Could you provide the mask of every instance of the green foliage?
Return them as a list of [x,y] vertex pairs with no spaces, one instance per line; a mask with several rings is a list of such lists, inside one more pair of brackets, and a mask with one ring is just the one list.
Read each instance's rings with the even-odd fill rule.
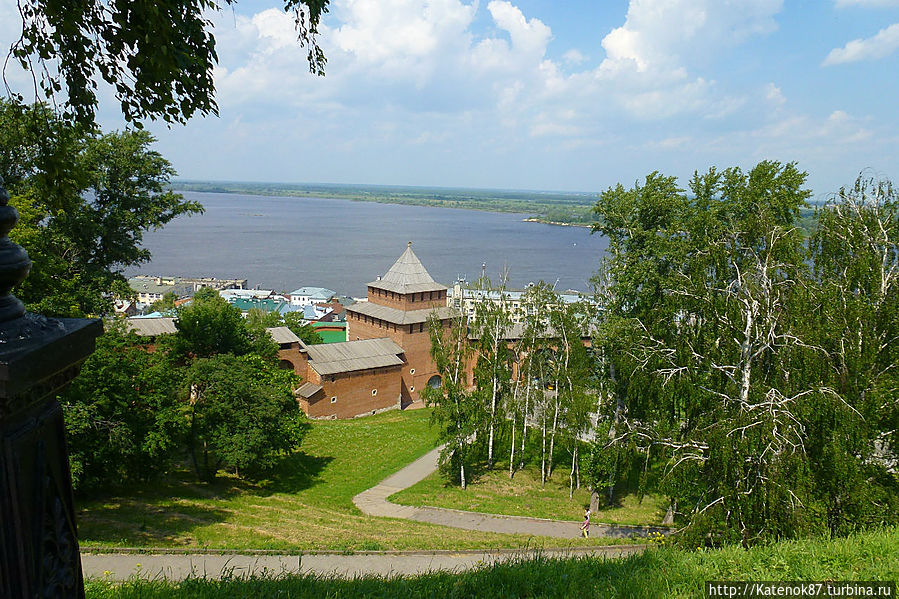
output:
[[283,325],[288,327],[302,341],[307,345],[320,344],[324,343],[324,340],[311,323],[305,322],[300,312],[292,312],[284,315],[282,319]]
[[166,292],[160,300],[152,303],[149,307],[149,312],[161,312],[172,311],[176,308],[175,303],[178,298],[174,292]]
[[213,480],[219,469],[226,468],[245,475],[254,475],[274,465],[279,457],[298,448],[307,427],[292,393],[299,380],[292,372],[281,369],[256,355],[239,356],[220,354],[209,358],[198,358],[190,367],[186,376],[189,410],[188,446],[197,475],[204,480]]
[[215,289],[203,288],[196,292],[192,301],[178,310],[178,317],[175,323],[178,332],[175,338],[173,350],[182,361],[190,357],[201,358],[228,353],[240,356],[252,352],[265,357],[272,358],[277,354],[277,346],[264,329],[258,326],[250,327],[238,308],[227,302]]
[[297,337],[307,345],[320,344],[325,342],[311,323],[305,321],[301,312],[292,312],[282,315],[272,312],[266,312],[256,308],[251,308],[248,312],[246,318],[247,326],[252,330],[260,331],[266,328],[285,326],[291,330]]
[[426,404],[433,407],[431,421],[438,426],[438,439],[444,446],[440,455],[440,469],[452,480],[456,481],[464,488],[466,484],[466,470],[470,470],[477,458],[476,445],[476,434],[484,420],[482,403],[469,391],[466,370],[471,354],[468,338],[467,322],[460,316],[455,318],[446,326],[433,314],[427,323],[431,344],[430,352],[442,381],[439,387],[427,386],[421,393]]
[[[214,92],[213,69],[218,57],[207,11],[220,10],[235,0],[179,0],[163,4],[150,0],[132,0],[126,3],[110,3],[96,0],[74,3],[61,0],[39,0],[17,4],[23,22],[21,36],[11,49],[11,57],[32,74],[47,99],[52,100],[65,89],[64,119],[87,125],[92,125],[97,105],[96,74],[113,88],[125,119],[139,126],[142,119],[161,119],[169,123],[184,123],[195,114],[217,114]],[[293,14],[300,46],[308,46],[308,62],[312,73],[323,75],[325,59],[315,40],[321,15],[327,11],[328,0],[285,0],[284,9]]]
[[154,352],[135,335],[126,333],[122,321],[110,321],[97,343],[97,349],[83,365],[81,373],[60,397],[65,415],[70,462],[75,488],[82,490],[148,480],[166,471],[182,442],[184,431],[184,411],[178,399],[179,373],[173,369],[164,352]]
[[[599,359],[599,384],[611,397],[602,410],[607,427],[592,455],[591,483],[606,490],[627,474],[616,467],[615,457],[640,452],[649,464],[662,464],[660,489],[673,499],[687,528],[680,538],[754,543],[764,539],[798,536],[825,530],[834,534],[896,520],[896,476],[885,469],[896,456],[885,436],[895,429],[895,402],[870,397],[895,386],[892,371],[896,356],[882,354],[896,338],[896,283],[880,284],[897,262],[894,200],[889,186],[858,185],[818,213],[820,226],[808,244],[799,226],[809,193],[803,187],[806,176],[793,165],[764,161],[747,173],[735,168],[693,175],[688,198],[672,179],[655,173],[629,191],[620,186],[604,193],[595,208],[602,221],[594,228],[610,237],[610,254],[599,281],[606,291],[605,318],[594,341]],[[878,202],[862,201],[866,192]]]
[[144,131],[126,131],[103,135],[76,125],[67,124],[42,105],[25,106],[0,99],[0,172],[11,195],[11,204],[19,210],[21,219],[9,236],[26,249],[34,264],[30,275],[16,292],[31,311],[58,316],[80,316],[110,313],[113,293],[125,297],[132,293],[120,271],[124,268],[149,261],[149,251],[141,247],[143,232],[162,226],[177,216],[202,211],[201,206],[167,190],[168,181],[175,173],[169,162],[151,148],[155,140]]

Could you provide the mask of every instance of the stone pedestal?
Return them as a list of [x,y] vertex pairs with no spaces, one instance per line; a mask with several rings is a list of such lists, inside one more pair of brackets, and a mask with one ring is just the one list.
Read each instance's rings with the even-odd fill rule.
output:
[[24,305],[9,291],[27,277],[32,264],[26,252],[7,237],[19,218],[15,208],[8,205],[9,197],[0,176],[0,599],[65,598],[84,598],[84,592],[63,416],[56,394],[77,375],[81,364],[94,350],[96,337],[103,333],[101,321],[89,319],[57,319],[26,313]]
[[57,400],[57,393],[76,376],[82,362],[93,351],[95,338],[102,333],[101,321],[82,319],[56,319],[28,314],[14,320],[0,323],[0,597],[12,599],[40,597],[83,597],[84,594],[62,410]]

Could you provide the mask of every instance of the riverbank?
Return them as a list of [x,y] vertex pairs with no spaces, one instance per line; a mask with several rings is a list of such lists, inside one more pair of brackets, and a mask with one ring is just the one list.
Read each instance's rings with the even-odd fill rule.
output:
[[592,208],[596,199],[595,194],[586,192],[553,192],[518,190],[494,190],[455,188],[310,184],[191,181],[176,181],[171,186],[174,191],[209,193],[242,194],[275,197],[320,198],[339,199],[362,202],[462,209],[501,213],[519,213],[531,215],[524,221],[555,225],[589,227],[592,223]]

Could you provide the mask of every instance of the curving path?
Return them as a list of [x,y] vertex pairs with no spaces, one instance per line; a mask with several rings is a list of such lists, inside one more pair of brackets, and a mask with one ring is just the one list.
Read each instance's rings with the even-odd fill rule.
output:
[[[382,481],[377,485],[355,496],[352,501],[363,513],[373,516],[400,518],[464,529],[513,534],[520,534],[561,538],[579,538],[581,521],[567,521],[489,514],[443,508],[404,506],[387,501],[389,496],[413,485],[425,478],[437,469],[440,448],[437,448]],[[647,535],[651,532],[658,531],[667,533],[671,530],[664,527],[617,525],[591,522],[590,535],[619,538]]]
[[[441,570],[460,571],[504,561],[541,555],[551,557],[570,557],[582,555],[600,555],[612,558],[641,552],[646,545],[633,544],[544,550],[525,549],[482,551],[419,551],[357,552],[351,555],[329,552],[309,552],[302,555],[263,551],[249,551],[236,553],[171,550],[113,550],[109,553],[83,552],[81,558],[84,575],[88,578],[102,578],[118,581],[134,578],[181,580],[190,576],[206,576],[212,578],[266,574],[304,573],[345,578],[367,575],[390,576],[419,574]],[[580,536],[580,522],[485,514],[443,508],[402,506],[387,501],[387,497],[418,482],[436,470],[439,453],[439,447],[376,485],[354,497],[354,503],[364,513],[372,516],[401,518],[465,529],[574,539]],[[654,527],[625,526],[591,523],[591,534],[612,537],[642,536],[656,530],[665,531],[669,529]]]

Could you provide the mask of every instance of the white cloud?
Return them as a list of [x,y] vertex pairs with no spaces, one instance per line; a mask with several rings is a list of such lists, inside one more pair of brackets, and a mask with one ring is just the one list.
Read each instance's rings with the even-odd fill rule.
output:
[[655,69],[678,69],[687,58],[705,55],[711,50],[737,45],[754,35],[763,35],[776,30],[777,25],[773,17],[782,10],[782,0],[669,0],[662,2],[651,0],[631,0],[625,22],[622,26],[612,30],[601,42],[608,55],[602,66],[609,71],[635,68],[639,73]]
[[866,60],[874,60],[884,58],[899,49],[899,22],[879,31],[874,37],[851,41],[841,48],[836,48],[831,51],[822,63],[823,67]]
[[586,61],[588,58],[576,49],[572,48],[564,53],[562,57],[565,62],[572,65],[578,65]]
[[860,7],[892,7],[899,6],[899,0],[836,0],[835,4],[837,8]]
[[773,83],[768,83],[765,89],[765,96],[768,101],[776,107],[782,106],[786,101],[786,99],[782,93],[781,89]]

